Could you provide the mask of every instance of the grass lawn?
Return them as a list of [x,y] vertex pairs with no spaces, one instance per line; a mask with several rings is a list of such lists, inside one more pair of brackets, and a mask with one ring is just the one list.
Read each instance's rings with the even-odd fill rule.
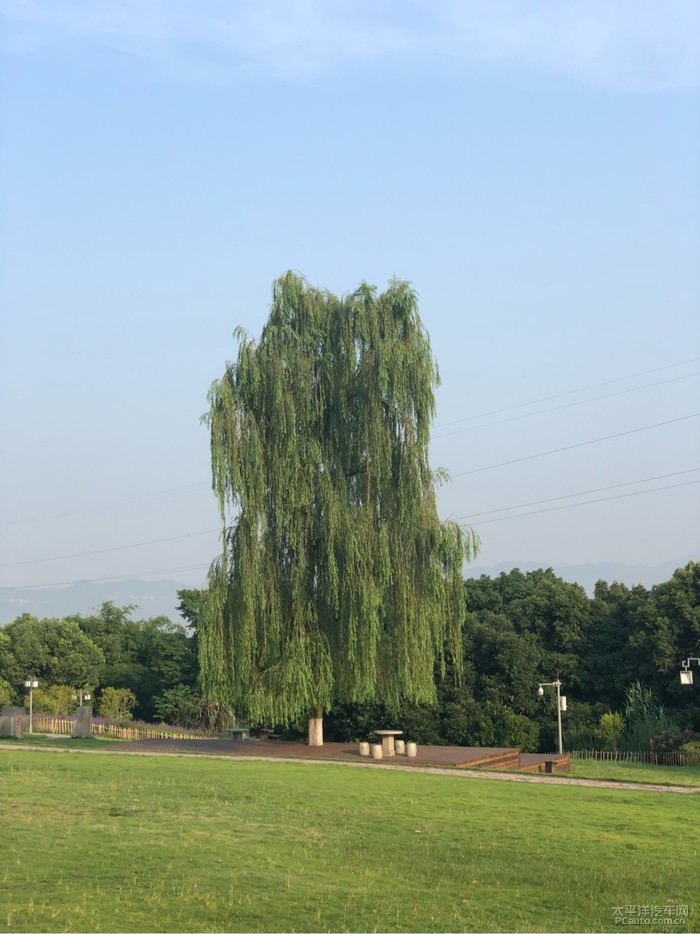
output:
[[22,738],[12,737],[3,737],[0,742],[12,745],[39,745],[43,746],[91,749],[99,749],[109,745],[117,744],[124,741],[118,739],[98,737],[93,737],[82,739],[74,739],[69,735],[56,736],[51,734],[33,733],[23,733]]
[[700,802],[695,796],[507,782],[316,764],[161,757],[66,755],[16,749],[0,751],[0,929],[18,932],[101,931],[610,931],[616,927],[614,909],[623,906],[665,906],[676,918],[677,906],[689,905],[689,919],[675,931],[699,931],[700,843],[693,824]]
[[639,782],[663,785],[676,785],[700,787],[700,766],[667,766],[632,763],[571,759],[571,777],[599,779],[614,781]]

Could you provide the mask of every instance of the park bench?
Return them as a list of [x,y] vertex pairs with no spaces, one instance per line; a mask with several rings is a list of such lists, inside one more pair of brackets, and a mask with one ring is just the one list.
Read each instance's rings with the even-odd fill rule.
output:
[[228,737],[234,741],[243,741],[248,740],[250,736],[250,729],[246,727],[244,728],[225,728],[224,733],[228,735]]
[[273,729],[267,728],[260,728],[258,732],[259,732],[260,738],[264,740],[278,740],[282,737],[280,735],[275,733]]

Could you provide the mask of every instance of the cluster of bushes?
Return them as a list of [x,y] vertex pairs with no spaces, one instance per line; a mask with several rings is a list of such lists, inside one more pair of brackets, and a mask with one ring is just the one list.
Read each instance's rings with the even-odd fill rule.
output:
[[[463,683],[457,688],[450,673],[438,681],[437,702],[431,707],[405,706],[392,712],[378,705],[346,705],[337,707],[326,719],[325,735],[344,742],[366,737],[378,724],[396,726],[421,743],[515,746],[528,750],[554,751],[557,741],[556,694],[549,688],[541,699],[537,694],[538,684],[559,677],[569,705],[562,718],[566,749],[599,748],[649,752],[651,739],[665,732],[700,731],[700,692],[680,685],[678,675],[681,660],[697,653],[700,642],[700,563],[693,562],[675,572],[670,580],[650,589],[599,582],[592,598],[579,585],[567,583],[547,569],[524,574],[519,571],[464,581],[467,619],[464,631]],[[304,724],[297,724],[297,736],[303,732]]]
[[[551,688],[538,698],[537,685],[560,677],[569,705],[564,717],[564,738],[567,749],[600,748],[648,751],[651,738],[700,730],[700,691],[681,686],[677,675],[681,660],[698,653],[700,642],[700,563],[693,562],[675,572],[670,580],[650,589],[599,582],[592,598],[579,585],[567,583],[550,570],[518,571],[464,581],[467,620],[463,632],[463,677],[457,685],[449,668],[437,681],[436,702],[431,706],[404,705],[396,711],[378,705],[340,704],[325,717],[325,738],[340,741],[364,739],[380,726],[395,726],[421,744],[516,746],[524,750],[554,751],[557,738],[556,694]],[[160,617],[135,622],[132,608],[105,603],[95,615],[41,621],[25,614],[0,631],[0,704],[22,703],[24,679],[31,673],[41,681],[34,693],[35,709],[57,714],[75,708],[76,687],[91,688],[95,710],[111,719],[137,719],[203,729],[220,729],[234,721],[231,707],[204,698],[198,684],[198,628],[207,604],[205,591],[181,590],[179,611],[187,626]],[[265,724],[290,737],[305,735],[306,723]],[[238,709],[239,718],[245,722],[246,710]]]

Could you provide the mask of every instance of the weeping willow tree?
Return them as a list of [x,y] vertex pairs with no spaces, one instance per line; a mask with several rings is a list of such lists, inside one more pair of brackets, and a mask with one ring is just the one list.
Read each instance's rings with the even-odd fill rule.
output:
[[208,396],[213,482],[224,526],[222,555],[212,564],[207,622],[199,633],[202,687],[211,699],[235,702],[254,722],[287,723],[306,715],[309,719],[309,744],[322,744],[322,714],[338,702],[434,702],[436,670],[444,670],[448,652],[459,674],[463,604],[462,564],[476,552],[477,536],[453,523],[440,521],[436,509],[435,480],[428,461],[429,429],[435,410],[434,390],[440,378],[419,316],[416,296],[407,283],[394,280],[382,295],[367,284],[343,299],[312,287],[291,271],[274,283],[271,313],[258,342],[239,329],[237,359],[213,385]]

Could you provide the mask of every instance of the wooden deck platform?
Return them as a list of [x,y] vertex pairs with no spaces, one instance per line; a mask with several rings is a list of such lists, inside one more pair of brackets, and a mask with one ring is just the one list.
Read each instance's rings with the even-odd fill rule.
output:
[[[537,771],[564,771],[569,769],[569,756],[560,757],[556,754],[521,754],[517,748],[418,745],[416,758],[409,758],[404,755],[385,757],[380,760],[360,756],[358,744],[326,743],[321,747],[311,747],[302,742],[251,740],[233,742],[227,739],[202,739],[182,740],[154,739],[120,743],[119,750],[151,750],[167,754],[184,753],[212,755],[231,758],[290,758],[364,762],[369,767],[378,762],[384,765],[410,767],[435,767],[464,769],[477,768]],[[553,764],[548,768],[545,763],[549,761]]]

